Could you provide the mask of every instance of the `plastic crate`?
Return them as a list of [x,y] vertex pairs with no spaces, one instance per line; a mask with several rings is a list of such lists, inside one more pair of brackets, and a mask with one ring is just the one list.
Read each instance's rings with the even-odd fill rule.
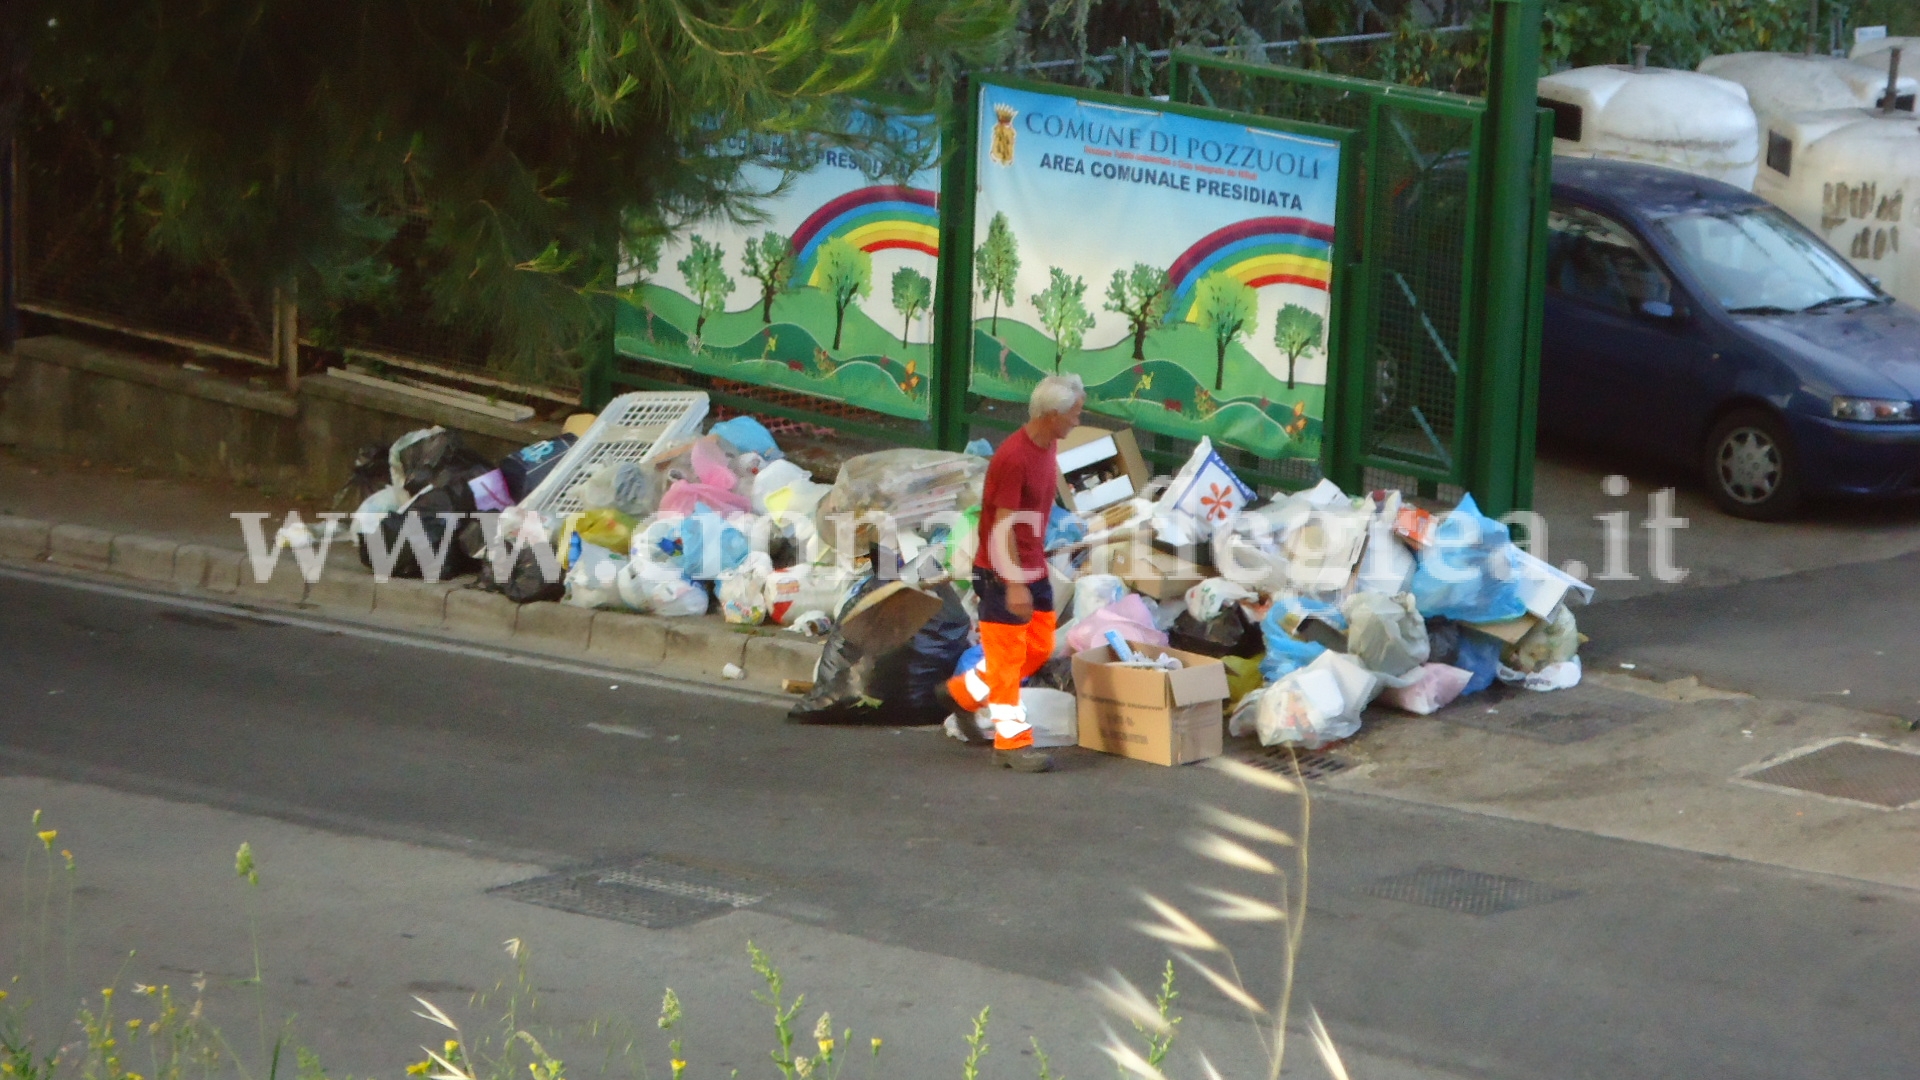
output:
[[576,491],[598,465],[625,462],[645,463],[659,450],[697,435],[709,408],[708,395],[700,391],[682,392],[636,392],[615,397],[548,476],[519,504],[531,511],[559,517],[586,510]]

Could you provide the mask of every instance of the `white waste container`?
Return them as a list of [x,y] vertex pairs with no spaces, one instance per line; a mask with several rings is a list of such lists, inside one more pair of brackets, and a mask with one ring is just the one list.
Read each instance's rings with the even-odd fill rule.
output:
[[1920,126],[1912,112],[1853,108],[1802,113],[1776,122],[1754,190],[1823,236],[1828,243],[1865,273],[1879,279],[1884,290],[1909,304],[1920,305]]
[[1651,67],[1597,66],[1564,71],[1539,79],[1538,98],[1555,113],[1554,153],[1567,156],[1628,160],[1670,167],[1751,189],[1757,166],[1760,146],[1758,126],[1745,89],[1736,82],[1694,72]]
[[[1806,112],[1848,108],[1872,108],[1884,93],[1887,76],[1886,61],[1883,57],[1878,68],[1844,58],[1781,53],[1739,53],[1706,58],[1697,70],[1737,82],[1747,89],[1750,104],[1759,121],[1763,160],[1768,147],[1768,129],[1779,121]],[[1897,94],[1913,94],[1920,83],[1908,74],[1900,76]]]

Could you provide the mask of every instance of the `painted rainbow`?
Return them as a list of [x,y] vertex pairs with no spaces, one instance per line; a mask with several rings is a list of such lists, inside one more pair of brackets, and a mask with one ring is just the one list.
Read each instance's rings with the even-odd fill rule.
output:
[[1332,247],[1335,233],[1332,226],[1297,218],[1266,217],[1250,219],[1219,229],[1194,244],[1173,263],[1168,272],[1174,295],[1170,311],[1177,320],[1192,320],[1196,286],[1201,279],[1214,272],[1224,272],[1244,284],[1256,288],[1273,284],[1295,284],[1323,290],[1330,289]]
[[820,245],[832,238],[844,239],[858,249],[869,252],[891,249],[909,249],[936,257],[939,252],[938,195],[932,191],[904,186],[870,186],[842,195],[824,204],[803,222],[790,240],[797,255],[794,279],[817,285],[813,280]]

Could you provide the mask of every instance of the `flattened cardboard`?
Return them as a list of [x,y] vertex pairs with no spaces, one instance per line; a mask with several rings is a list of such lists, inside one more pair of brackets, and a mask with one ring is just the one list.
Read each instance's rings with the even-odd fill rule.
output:
[[[1209,577],[1210,567],[1204,563],[1156,548],[1151,530],[1145,528],[1136,531],[1136,536],[1107,547],[1106,572],[1119,576],[1132,589],[1157,601],[1183,596],[1188,589]],[[1204,549],[1196,549],[1195,555],[1200,556]]]
[[1084,426],[1075,429],[1057,443],[1055,451],[1061,474],[1058,481],[1059,501],[1065,506],[1079,513],[1098,511],[1134,498],[1145,489],[1151,475],[1129,428],[1114,431]]
[[1516,644],[1527,632],[1540,623],[1541,619],[1531,614],[1526,614],[1513,619],[1487,623],[1466,623],[1462,624],[1495,638],[1509,645]]
[[1138,654],[1151,658],[1169,654],[1180,658],[1186,666],[1179,672],[1115,665],[1112,649],[1104,645],[1078,653],[1073,660],[1077,705],[1079,743],[1082,747],[1164,765],[1183,764],[1219,755],[1223,750],[1224,702],[1229,693],[1225,667],[1219,660],[1153,645],[1130,643]]

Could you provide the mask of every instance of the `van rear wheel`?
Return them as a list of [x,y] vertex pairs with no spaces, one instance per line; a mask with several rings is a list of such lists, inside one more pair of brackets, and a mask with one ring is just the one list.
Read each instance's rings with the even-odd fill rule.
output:
[[1792,516],[1801,506],[1802,493],[1797,456],[1784,424],[1774,414],[1758,409],[1744,409],[1730,414],[1718,423],[1707,440],[1703,464],[1706,482],[1718,506],[1729,515],[1760,521],[1778,521]]

